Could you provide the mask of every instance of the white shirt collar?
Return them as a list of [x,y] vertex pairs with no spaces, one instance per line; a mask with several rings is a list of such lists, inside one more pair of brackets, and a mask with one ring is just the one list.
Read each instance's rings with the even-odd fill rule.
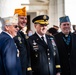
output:
[[45,35],[42,35],[42,36],[36,32],[39,37],[41,38],[43,36],[45,39]]
[[36,32],[37,34],[40,38],[42,41],[42,38],[41,37],[43,36],[46,43],[47,43],[47,40],[45,34],[43,35],[42,36]]
[[5,31],[1,31],[7,34],[12,38],[13,38],[13,36],[7,32]]

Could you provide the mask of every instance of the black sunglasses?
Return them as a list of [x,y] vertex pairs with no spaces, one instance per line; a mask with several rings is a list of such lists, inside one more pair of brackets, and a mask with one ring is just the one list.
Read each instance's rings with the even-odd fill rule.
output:
[[18,25],[14,25],[14,28],[19,28],[19,26]]

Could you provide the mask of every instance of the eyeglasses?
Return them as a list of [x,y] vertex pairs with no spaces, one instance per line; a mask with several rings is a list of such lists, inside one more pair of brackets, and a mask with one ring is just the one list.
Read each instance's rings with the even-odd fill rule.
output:
[[13,24],[14,28],[19,28],[19,26],[18,25],[14,25]]

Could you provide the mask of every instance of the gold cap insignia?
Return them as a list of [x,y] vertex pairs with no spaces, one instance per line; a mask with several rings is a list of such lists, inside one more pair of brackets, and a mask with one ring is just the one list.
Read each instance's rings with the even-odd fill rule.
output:
[[43,17],[43,19],[46,19],[47,18],[45,14]]

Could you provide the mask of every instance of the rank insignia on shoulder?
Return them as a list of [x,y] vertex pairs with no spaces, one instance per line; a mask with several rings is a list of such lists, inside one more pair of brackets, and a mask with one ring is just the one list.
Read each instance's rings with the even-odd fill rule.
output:
[[19,42],[22,43],[21,39],[22,38],[18,37]]

